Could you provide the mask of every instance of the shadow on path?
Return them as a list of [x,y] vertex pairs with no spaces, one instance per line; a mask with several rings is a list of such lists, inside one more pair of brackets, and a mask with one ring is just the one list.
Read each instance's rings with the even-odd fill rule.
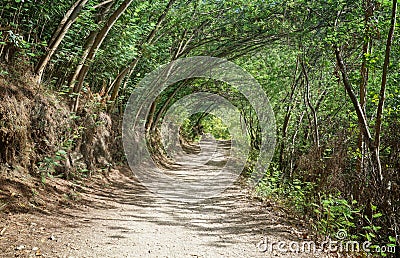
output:
[[[72,217],[83,229],[80,234],[71,235],[70,241],[74,243],[85,242],[86,248],[79,247],[71,254],[89,257],[132,257],[215,257],[269,257],[269,255],[287,257],[294,257],[291,253],[260,252],[258,245],[264,239],[272,242],[285,241],[301,241],[298,229],[301,223],[289,218],[285,213],[265,202],[261,202],[251,198],[251,193],[237,182],[217,196],[194,203],[172,201],[156,195],[147,190],[135,177],[128,167],[122,167],[118,170],[112,171],[108,176],[106,186],[99,184],[82,189],[83,195],[89,208],[85,207],[78,211],[64,211],[64,215]],[[221,166],[220,156],[216,154],[219,162],[208,161],[208,166]],[[302,257],[299,253],[295,257]],[[310,257],[310,253],[304,256]]]

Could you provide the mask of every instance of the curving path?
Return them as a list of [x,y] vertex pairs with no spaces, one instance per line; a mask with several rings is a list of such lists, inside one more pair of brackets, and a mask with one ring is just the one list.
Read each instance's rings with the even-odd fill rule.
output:
[[[1,252],[0,256],[11,257],[18,255],[22,257],[34,257],[38,254],[44,257],[327,257],[324,253],[313,254],[285,253],[274,250],[262,251],[266,246],[259,243],[266,240],[270,243],[284,241],[301,241],[304,236],[299,229],[301,223],[292,219],[269,202],[261,202],[251,198],[251,193],[236,183],[217,196],[197,203],[188,203],[171,201],[152,194],[134,178],[128,168],[115,169],[105,178],[80,189],[81,197],[85,204],[75,208],[62,210],[56,214],[36,216],[30,215],[18,219],[21,225],[14,230],[19,231],[19,240],[9,248],[0,245],[5,251]],[[220,155],[214,155],[208,166],[220,166],[223,161]],[[190,167],[190,164],[181,164],[179,175],[185,177],[185,167]],[[15,251],[14,246],[25,245],[23,249]],[[186,173],[190,174],[191,169],[186,169]]]

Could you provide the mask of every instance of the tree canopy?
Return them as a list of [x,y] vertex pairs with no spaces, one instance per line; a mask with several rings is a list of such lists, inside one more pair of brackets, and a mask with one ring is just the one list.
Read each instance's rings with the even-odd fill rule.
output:
[[[333,234],[342,227],[358,237],[384,242],[398,235],[400,207],[400,87],[400,53],[397,0],[326,0],[322,1],[284,0],[229,0],[163,0],[145,1],[123,0],[4,0],[0,5],[0,60],[6,66],[28,65],[37,82],[56,91],[68,102],[72,113],[77,114],[86,104],[79,99],[91,97],[98,105],[100,109],[121,120],[125,103],[138,83],[145,75],[161,65],[180,58],[196,56],[211,56],[227,59],[242,67],[256,78],[269,97],[275,113],[278,142],[272,163],[259,187],[262,194],[285,196],[298,211],[316,219],[315,226],[326,234]],[[163,91],[153,104],[148,123],[150,134],[155,135],[168,108],[178,99],[196,92],[209,92],[221,95],[239,108],[251,138],[253,155],[249,159],[247,169],[251,171],[260,140],[257,116],[243,96],[225,83],[212,80],[194,79],[176,83]],[[189,117],[183,126],[181,134],[188,140],[196,140],[202,132],[213,133],[220,139],[230,139],[222,120],[207,114],[197,114]],[[7,76],[9,71],[1,65],[0,76]],[[363,222],[357,225],[357,218]]]

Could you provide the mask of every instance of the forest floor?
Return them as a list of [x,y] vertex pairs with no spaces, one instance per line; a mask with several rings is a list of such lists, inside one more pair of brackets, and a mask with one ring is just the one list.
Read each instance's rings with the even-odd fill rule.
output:
[[[288,245],[293,240],[300,244],[304,241],[309,241],[304,222],[290,216],[277,204],[252,197],[251,191],[237,182],[218,196],[194,203],[171,201],[151,193],[136,180],[129,168],[121,167],[110,171],[107,176],[99,177],[75,187],[74,200],[71,205],[58,205],[40,212],[20,213],[0,213],[0,257],[328,257],[326,253],[298,253],[278,251],[276,243],[283,241]],[[54,188],[61,188],[61,179]],[[275,242],[273,250],[269,247]],[[55,180],[48,183],[53,185]]]

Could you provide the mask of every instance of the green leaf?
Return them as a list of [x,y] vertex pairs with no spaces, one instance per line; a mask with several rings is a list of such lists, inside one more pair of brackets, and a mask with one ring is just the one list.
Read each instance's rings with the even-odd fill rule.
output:
[[66,155],[67,154],[66,151],[62,150],[58,150],[56,154],[59,155]]
[[380,230],[382,228],[379,226],[373,226],[372,228],[374,232],[375,230],[375,232]]
[[382,213],[376,213],[375,215],[374,213],[372,217],[374,218],[378,218],[382,216]]

